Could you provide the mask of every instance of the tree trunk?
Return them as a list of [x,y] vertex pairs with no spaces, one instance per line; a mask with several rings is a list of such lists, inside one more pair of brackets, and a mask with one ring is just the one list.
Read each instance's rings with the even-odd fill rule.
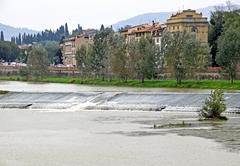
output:
[[181,85],[181,79],[179,78],[177,78],[177,85]]
[[142,76],[141,81],[142,84],[144,84],[144,80],[145,82],[144,77],[145,76]]
[[234,82],[234,79],[232,74],[231,76],[231,84],[235,83]]
[[230,71],[229,75],[230,73],[230,79],[232,85],[234,81],[234,73]]

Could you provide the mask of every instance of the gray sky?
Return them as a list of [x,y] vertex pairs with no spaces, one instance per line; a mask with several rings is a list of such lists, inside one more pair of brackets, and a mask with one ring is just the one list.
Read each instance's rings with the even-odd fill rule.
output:
[[[70,29],[77,27],[78,22],[85,28],[99,28],[101,24],[110,25],[115,23],[121,20],[141,14],[149,12],[177,11],[181,9],[189,9],[187,8],[195,9],[218,4],[222,4],[226,2],[226,0],[0,0],[0,22],[9,25],[17,27],[26,27],[37,30],[50,29],[55,29],[66,22],[68,22]],[[240,3],[240,0],[232,0],[233,3]]]

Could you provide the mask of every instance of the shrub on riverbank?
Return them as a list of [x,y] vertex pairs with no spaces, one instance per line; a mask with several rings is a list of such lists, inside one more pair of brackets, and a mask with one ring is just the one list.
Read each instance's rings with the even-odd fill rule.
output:
[[4,91],[0,90],[0,95],[7,94],[8,92],[9,91]]
[[206,99],[205,104],[201,110],[200,111],[199,115],[201,120],[203,119],[210,120],[208,119],[219,120],[227,120],[227,118],[221,115],[222,113],[226,111],[226,106],[224,98],[224,94],[222,90],[218,89],[212,91],[210,97]]

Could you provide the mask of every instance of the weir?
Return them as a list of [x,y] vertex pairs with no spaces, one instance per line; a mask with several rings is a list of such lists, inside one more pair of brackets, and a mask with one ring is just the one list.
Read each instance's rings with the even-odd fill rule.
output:
[[[0,96],[0,109],[37,109],[44,110],[53,109],[61,111],[70,111],[93,110],[124,110],[147,111],[185,111],[195,112],[199,110],[202,106],[205,100],[210,94],[204,93],[179,93],[147,92],[80,92],[76,93],[70,92],[41,92],[43,93],[35,92],[11,92],[6,95]],[[225,93],[225,98],[229,112],[240,112],[240,94],[236,93]]]

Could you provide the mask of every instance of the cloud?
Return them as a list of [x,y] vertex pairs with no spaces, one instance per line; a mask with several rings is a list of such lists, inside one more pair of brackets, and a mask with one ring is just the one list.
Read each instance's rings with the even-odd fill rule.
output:
[[4,6],[5,2],[5,0],[0,0],[0,8],[1,10]]

